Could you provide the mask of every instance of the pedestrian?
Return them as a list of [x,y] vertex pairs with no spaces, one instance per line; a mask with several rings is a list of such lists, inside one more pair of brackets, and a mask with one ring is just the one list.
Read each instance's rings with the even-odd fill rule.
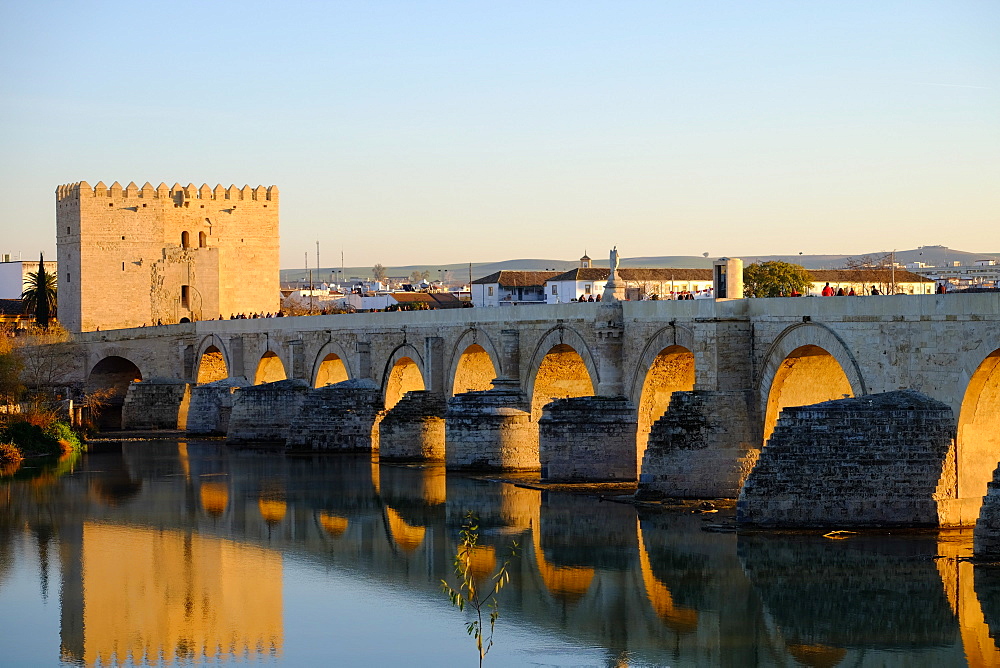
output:
[[829,282],[827,282],[821,292],[821,296],[834,296],[835,293],[833,288],[831,287]]
[[881,293],[874,284],[871,289],[871,295],[880,295]]

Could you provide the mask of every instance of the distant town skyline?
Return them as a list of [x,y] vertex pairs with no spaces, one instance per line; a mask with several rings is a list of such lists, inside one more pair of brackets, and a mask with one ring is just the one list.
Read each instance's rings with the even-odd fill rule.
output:
[[45,1],[11,5],[0,28],[0,65],[4,83],[0,119],[0,171],[8,196],[0,215],[0,253],[55,256],[54,188],[72,181],[277,185],[281,190],[281,267],[315,266],[315,241],[321,242],[321,264],[356,266],[488,262],[504,257],[563,257],[586,249],[595,259],[617,244],[624,256],[675,255],[855,254],[935,243],[987,254],[1000,251],[1000,5],[987,1],[708,4],[697,2],[403,2],[175,3],[169,7],[109,1],[72,5]]

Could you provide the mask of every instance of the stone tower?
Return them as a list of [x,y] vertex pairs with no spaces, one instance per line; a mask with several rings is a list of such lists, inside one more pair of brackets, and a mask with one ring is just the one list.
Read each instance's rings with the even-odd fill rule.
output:
[[86,181],[59,186],[56,191],[59,304],[59,321],[71,331],[123,328],[219,317],[241,312],[276,312],[279,307],[279,194],[276,186],[251,188],[195,186],[137,185],[133,182],[123,189],[117,181],[109,189],[102,181],[92,188]]

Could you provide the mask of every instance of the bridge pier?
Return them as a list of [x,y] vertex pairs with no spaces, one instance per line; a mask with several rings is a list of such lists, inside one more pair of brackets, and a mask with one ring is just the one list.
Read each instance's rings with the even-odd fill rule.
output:
[[141,382],[133,382],[129,385],[122,408],[122,430],[185,429],[187,423],[191,386],[186,381],[166,378],[152,378]]
[[401,400],[390,410],[386,413],[379,426],[379,459],[387,461],[445,461],[445,414],[447,406],[443,396],[439,393],[425,390],[407,392]]
[[637,423],[635,406],[624,397],[589,396],[554,400],[545,406],[539,424],[539,455],[542,478],[550,480],[585,481],[635,481],[637,476],[636,455],[636,441]]
[[294,415],[293,422],[294,427],[288,434],[287,444],[290,450],[302,450],[346,452],[371,452],[379,447],[379,423],[382,413],[381,393],[374,381],[364,379],[346,381],[306,391]]
[[286,445],[292,421],[297,414],[310,388],[306,381],[298,379],[290,379],[242,388],[236,391],[227,434],[227,442],[234,444],[251,444],[256,443]]
[[955,421],[950,407],[911,389],[783,409],[774,432],[742,489],[737,505],[737,521],[743,524],[777,527],[936,527],[941,524],[940,509],[942,502],[957,497],[954,438]]
[[676,392],[672,395],[668,409],[654,424],[650,432],[640,474],[637,497],[708,498],[736,498],[746,478],[756,463],[760,450],[754,443],[746,393],[741,391],[700,391]]
[[459,394],[450,399],[445,416],[446,444],[445,461],[448,469],[504,470],[539,470],[537,425],[532,421],[527,396],[519,390],[507,389],[493,389]]
[[974,529],[974,553],[976,557],[994,560],[1000,558],[1000,465],[994,471],[992,482],[988,483],[987,493],[983,498],[979,516]]
[[210,383],[193,386],[191,390],[191,397],[186,430],[189,434],[208,435],[223,435],[227,433],[236,391],[249,386],[249,382],[244,377],[232,377]]

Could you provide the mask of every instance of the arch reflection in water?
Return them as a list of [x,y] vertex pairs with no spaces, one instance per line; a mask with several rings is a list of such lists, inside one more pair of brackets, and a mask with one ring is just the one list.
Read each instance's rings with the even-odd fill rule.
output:
[[234,542],[181,531],[167,531],[111,526],[89,522],[83,525],[78,541],[64,545],[61,655],[63,660],[92,665],[135,663],[183,662],[239,656],[280,657],[283,648],[282,559],[279,553]]
[[972,556],[967,531],[942,532],[938,539],[938,556],[936,563],[949,603],[958,620],[965,657],[970,667],[1000,666],[1000,650],[994,638],[1000,637],[1000,571],[994,566],[983,564],[974,564],[967,559]]

